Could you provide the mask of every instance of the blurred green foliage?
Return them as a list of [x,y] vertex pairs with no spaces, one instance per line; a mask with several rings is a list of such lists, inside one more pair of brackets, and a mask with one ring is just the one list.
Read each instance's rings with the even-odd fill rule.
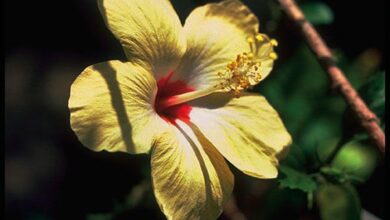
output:
[[331,166],[339,170],[346,175],[349,175],[351,179],[361,180],[359,182],[363,182],[367,180],[373,172],[379,159],[379,155],[376,149],[372,146],[364,142],[357,140],[352,140],[343,146],[338,153],[332,162]]
[[312,24],[317,25],[322,25],[329,24],[333,22],[334,16],[332,11],[329,7],[329,6],[322,2],[318,1],[313,1],[311,2],[305,2],[299,5],[301,8],[307,20],[311,22]]
[[360,219],[360,208],[361,210],[359,199],[356,191],[352,185],[348,184],[341,185],[331,184],[322,184],[318,189],[316,194],[316,198],[320,211],[320,215],[322,220],[353,220]]
[[[367,139],[367,135],[360,130],[344,101],[340,96],[332,92],[328,78],[311,52],[304,44],[300,43],[293,54],[281,63],[276,62],[274,72],[255,91],[263,94],[278,111],[293,137],[293,143],[287,156],[281,161],[280,172],[278,179],[280,189],[270,190],[266,197],[276,207],[283,207],[290,202],[291,193],[294,193],[295,203],[300,204],[295,207],[296,214],[302,211],[302,207],[307,207],[306,212],[317,211],[320,219],[360,219],[361,208],[358,195],[353,184],[361,184],[368,180],[375,169],[380,158],[377,149]],[[359,88],[359,92],[366,103],[378,115],[384,129],[385,106],[384,85],[385,72],[378,70],[380,55],[374,50],[368,49],[355,59],[350,61],[339,49],[335,51],[338,62],[355,88]],[[308,20],[315,25],[323,25],[333,23],[333,14],[329,7],[321,2],[306,1],[300,4]],[[280,213],[267,206],[262,209],[262,215],[264,219],[274,219],[280,217]]]
[[383,128],[384,128],[385,124],[385,72],[381,71],[372,76],[370,80],[362,86],[359,90],[359,92],[362,98],[370,108],[378,117],[380,121]]
[[[306,197],[307,207],[311,207],[313,190],[316,196],[315,202],[322,219],[359,219],[360,213],[359,197],[352,185],[365,182],[374,171],[379,160],[379,154],[377,150],[367,139],[367,135],[355,135],[345,136],[345,130],[354,130],[355,124],[342,124],[343,116],[354,121],[349,113],[347,107],[341,97],[331,93],[329,84],[325,74],[306,46],[301,45],[289,60],[275,69],[271,82],[264,82],[260,90],[270,101],[280,113],[293,137],[294,142],[287,157],[283,160],[280,169],[279,182],[284,191],[279,191],[270,196],[280,197],[281,192],[285,193],[289,190],[300,190]],[[339,61],[346,70],[347,77],[353,78],[353,84],[360,86],[359,92],[368,105],[378,116],[383,124],[385,113],[384,78],[385,72],[379,72],[374,66],[361,66],[365,63],[364,59],[370,59],[374,58],[364,54],[353,61],[349,61],[339,52]],[[265,219],[271,219],[276,215],[273,213]],[[369,65],[377,62],[366,62]],[[333,154],[334,158],[328,158]],[[336,203],[331,201],[337,199]]]
[[[279,180],[279,186],[283,189],[271,191],[268,197],[279,202],[286,203],[286,199],[279,199],[289,196],[291,189],[297,194],[296,190],[301,191],[300,199],[294,202],[301,201],[300,207],[307,207],[311,209],[313,205],[313,191],[315,207],[319,209],[321,219],[359,219],[361,210],[358,195],[352,184],[364,183],[374,171],[379,160],[379,154],[377,150],[367,139],[355,135],[344,137],[344,129],[351,129],[346,125],[341,123],[343,117],[348,117],[345,104],[341,97],[331,93],[328,81],[325,74],[306,46],[301,45],[289,60],[275,69],[272,79],[264,82],[259,91],[266,96],[280,113],[288,129],[292,134],[294,142],[286,158],[281,162]],[[366,77],[354,77],[354,83],[362,85],[359,91],[364,99],[382,121],[384,118],[384,72],[377,73],[373,71],[369,73],[357,72],[354,67],[356,63],[348,61],[342,58],[342,66],[349,66],[347,74],[355,74],[366,75]],[[264,210],[268,215],[264,219],[273,219],[278,213]],[[372,79],[367,81],[367,77]]]

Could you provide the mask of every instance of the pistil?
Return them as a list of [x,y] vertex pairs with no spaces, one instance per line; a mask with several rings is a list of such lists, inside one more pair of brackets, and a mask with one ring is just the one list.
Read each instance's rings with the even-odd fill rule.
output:
[[[277,56],[272,47],[277,46],[277,41],[273,39],[269,39],[266,35],[258,34],[253,38],[249,37],[248,40],[250,51],[238,54],[234,60],[228,63],[224,71],[217,73],[221,80],[218,84],[206,89],[192,91],[168,97],[159,101],[159,107],[162,109],[188,102],[217,92],[232,92],[237,98],[242,91],[252,87],[257,84],[263,79],[261,70],[262,70],[261,66],[263,62],[277,59]],[[265,49],[261,48],[265,46]]]
[[209,88],[201,90],[197,90],[181,94],[169,97],[159,102],[160,108],[164,109],[165,108],[176,105],[180,104],[193,100],[203,97],[216,92],[220,90],[222,90],[217,87],[213,87]]

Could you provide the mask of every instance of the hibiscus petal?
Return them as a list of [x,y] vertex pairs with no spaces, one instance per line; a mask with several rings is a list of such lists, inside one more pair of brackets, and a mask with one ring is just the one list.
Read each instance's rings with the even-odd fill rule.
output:
[[271,106],[263,96],[252,94],[245,94],[239,98],[231,98],[231,94],[215,94],[197,100],[190,103],[192,110],[190,116],[194,128],[198,128],[213,145],[217,148],[222,155],[240,170],[249,175],[260,178],[273,178],[277,176],[277,167],[278,162],[277,158],[291,142],[291,138],[283,124],[277,112]]
[[[217,84],[220,79],[217,74],[220,71],[224,71],[228,63],[236,59],[236,55],[250,51],[250,46],[247,40],[248,37],[254,37],[258,32],[259,27],[258,20],[254,14],[244,5],[239,0],[227,0],[217,3],[211,3],[201,7],[196,8],[185,21],[184,29],[187,40],[187,50],[178,68],[175,72],[174,78],[184,80],[190,85],[197,89],[208,88]],[[263,68],[263,80],[272,67],[273,61],[267,58],[267,61],[260,67]],[[268,48],[272,45],[268,43],[259,48],[259,52],[269,54]]]
[[120,41],[129,60],[133,62],[146,62],[152,64],[152,70],[157,79],[166,74],[175,68],[185,50],[186,45],[185,41],[185,37],[182,32],[182,27],[179,19],[171,4],[168,0],[98,0],[99,8],[108,27],[119,41]]
[[216,219],[222,211],[224,205],[227,201],[231,194],[234,182],[234,177],[221,154],[199,133],[195,133],[185,124],[177,119],[178,128],[172,127],[171,131],[164,134],[159,138],[152,150],[151,161],[151,166],[153,185],[156,198],[161,209],[168,219]]
[[87,147],[93,150],[119,151],[133,153],[144,153],[149,151],[154,141],[154,135],[160,132],[167,124],[155,112],[153,108],[154,99],[157,89],[156,82],[148,69],[128,62],[124,63],[117,61],[110,61],[90,66],[83,71],[74,82],[71,87],[71,92],[69,100],[71,126],[82,143]]

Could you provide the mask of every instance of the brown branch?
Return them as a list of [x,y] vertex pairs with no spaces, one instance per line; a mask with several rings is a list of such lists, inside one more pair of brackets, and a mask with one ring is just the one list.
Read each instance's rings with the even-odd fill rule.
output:
[[385,151],[385,137],[383,132],[378,123],[378,118],[367,106],[350,83],[340,68],[335,63],[330,50],[327,46],[324,41],[308,20],[305,17],[303,13],[294,0],[279,0],[281,7],[292,21],[298,25],[307,43],[315,55],[330,78],[333,88],[344,97],[345,101],[349,105],[353,112],[357,117],[361,126],[368,134],[373,142],[384,156]]

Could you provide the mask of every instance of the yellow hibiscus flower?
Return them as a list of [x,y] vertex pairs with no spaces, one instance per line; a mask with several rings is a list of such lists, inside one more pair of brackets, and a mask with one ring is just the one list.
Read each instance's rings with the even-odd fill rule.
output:
[[169,0],[99,0],[99,8],[108,27],[123,46],[128,61],[108,61],[87,67],[72,84],[69,102],[71,126],[82,143],[92,150],[122,151],[132,154],[151,153],[151,171],[154,193],[160,207],[168,219],[214,219],[219,216],[233,189],[234,178],[224,158],[244,173],[257,178],[275,178],[277,174],[278,155],[290,144],[291,139],[278,114],[270,105],[263,96],[244,92],[244,90],[258,83],[268,75],[272,68],[276,54],[272,51],[277,42],[258,32],[259,26],[256,16],[244,5],[237,0],[228,0],[199,7],[192,11],[182,26]]

